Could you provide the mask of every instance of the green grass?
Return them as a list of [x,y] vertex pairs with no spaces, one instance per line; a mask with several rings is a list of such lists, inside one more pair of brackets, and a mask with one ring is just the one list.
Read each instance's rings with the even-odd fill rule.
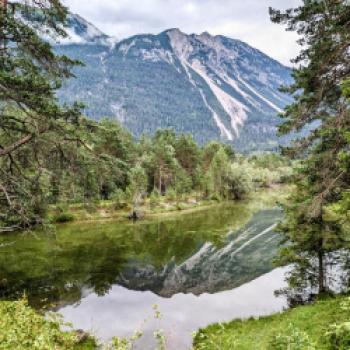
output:
[[[310,305],[302,306],[274,315],[257,319],[251,319],[243,321],[238,320],[223,324],[215,324],[208,327],[197,332],[194,341],[194,350],[263,350],[278,349],[271,346],[271,342],[274,337],[280,335],[285,336],[289,336],[292,328],[309,339],[314,345],[314,349],[320,350],[331,349],[341,349],[339,348],[330,348],[327,344],[326,334],[332,325],[342,323],[350,320],[350,315],[349,308],[343,308],[344,302],[349,301],[349,297],[339,296],[332,298],[327,298]],[[308,350],[309,347],[287,347],[284,349],[299,349]]]

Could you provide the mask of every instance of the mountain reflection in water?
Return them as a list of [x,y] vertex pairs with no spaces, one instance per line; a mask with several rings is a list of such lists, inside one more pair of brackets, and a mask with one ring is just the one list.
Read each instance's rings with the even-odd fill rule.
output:
[[61,226],[55,234],[39,233],[26,235],[20,234],[0,238],[0,296],[4,299],[21,297],[25,291],[31,305],[37,308],[47,308],[60,311],[67,321],[72,321],[75,327],[93,331],[100,338],[106,340],[115,335],[128,336],[141,327],[146,332],[139,349],[153,349],[152,333],[157,326],[152,318],[152,304],[158,304],[163,316],[160,326],[166,331],[170,349],[185,349],[191,344],[191,332],[210,323],[241,317],[257,316],[279,311],[286,305],[285,300],[276,298],[273,292],[284,286],[283,269],[273,270],[272,261],[280,240],[273,229],[283,213],[278,209],[264,209],[264,202],[260,207],[249,202],[237,204],[230,203],[188,214],[133,224],[128,222],[112,222],[100,224],[85,224]]

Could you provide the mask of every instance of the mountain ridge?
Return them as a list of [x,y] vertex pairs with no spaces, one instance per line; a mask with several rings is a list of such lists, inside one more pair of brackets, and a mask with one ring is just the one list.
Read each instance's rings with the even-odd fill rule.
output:
[[[287,140],[276,138],[276,127],[279,122],[278,114],[292,99],[279,91],[279,86],[291,84],[290,69],[260,51],[239,40],[219,35],[212,36],[207,31],[200,34],[186,34],[177,28],[170,28],[158,34],[140,34],[118,41],[105,35],[89,41],[85,39],[80,42],[66,43],[55,47],[58,52],[85,61],[86,68],[76,70],[77,79],[66,82],[59,96],[63,101],[70,102],[75,98],[89,104],[85,112],[91,118],[98,119],[104,116],[117,119],[137,137],[144,133],[149,134],[160,128],[172,128],[179,132],[191,132],[196,140],[202,143],[215,139],[234,144],[238,148],[242,150],[275,149]],[[80,28],[84,28],[84,25],[78,25],[73,29]],[[78,22],[84,20],[78,16]]]

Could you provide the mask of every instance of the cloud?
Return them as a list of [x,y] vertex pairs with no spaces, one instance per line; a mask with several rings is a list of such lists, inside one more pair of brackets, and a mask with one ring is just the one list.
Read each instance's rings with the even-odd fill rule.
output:
[[302,0],[285,0],[281,6],[281,0],[164,0],[141,0],[137,1],[123,0],[91,0],[87,2],[79,0],[62,0],[73,12],[79,14],[91,22],[108,35],[115,36],[120,39],[142,33],[152,33],[156,34],[170,28],[178,28],[187,33],[200,33],[206,31],[212,34],[221,34],[232,38],[239,39],[261,50],[270,56],[288,65],[290,59],[297,55],[299,49],[296,43],[297,37],[296,33],[286,32],[283,26],[271,23],[268,14],[268,7],[283,8],[298,6]]

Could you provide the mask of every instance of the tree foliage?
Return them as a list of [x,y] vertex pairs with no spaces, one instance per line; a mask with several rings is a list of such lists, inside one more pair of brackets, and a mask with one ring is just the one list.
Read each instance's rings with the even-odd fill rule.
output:
[[294,102],[286,108],[283,117],[284,121],[280,128],[280,133],[289,133],[313,124],[313,130],[309,135],[299,140],[292,146],[283,151],[292,158],[299,157],[303,160],[296,170],[294,180],[296,187],[285,210],[287,218],[280,228],[289,244],[281,253],[281,261],[285,263],[294,263],[295,269],[290,277],[292,287],[318,287],[319,293],[327,290],[326,271],[328,262],[334,263],[331,258],[338,249],[348,247],[348,238],[339,221],[329,214],[329,207],[339,202],[350,184],[348,156],[349,150],[350,113],[349,104],[346,98],[348,84],[346,81],[350,75],[350,5],[348,1],[340,0],[304,0],[301,6],[283,12],[270,9],[271,17],[274,22],[285,24],[288,30],[295,31],[301,36],[299,42],[302,47],[300,54],[294,61],[297,67],[293,73],[295,81],[293,85],[284,89],[294,95]]
[[47,151],[55,149],[59,152],[63,150],[61,146],[71,139],[76,140],[75,128],[79,121],[80,113],[80,107],[77,103],[72,106],[62,106],[58,103],[55,93],[60,86],[62,79],[72,77],[71,68],[78,63],[64,56],[54,55],[50,45],[41,38],[40,34],[44,33],[53,36],[65,36],[64,26],[67,10],[58,0],[40,1],[12,2],[3,1],[0,6],[0,193],[0,205],[6,208],[6,213],[2,215],[10,225],[8,229],[16,228],[16,222],[21,226],[27,226],[36,221],[42,216],[43,206],[47,196],[45,189],[48,179],[40,161],[44,156],[48,156]]

